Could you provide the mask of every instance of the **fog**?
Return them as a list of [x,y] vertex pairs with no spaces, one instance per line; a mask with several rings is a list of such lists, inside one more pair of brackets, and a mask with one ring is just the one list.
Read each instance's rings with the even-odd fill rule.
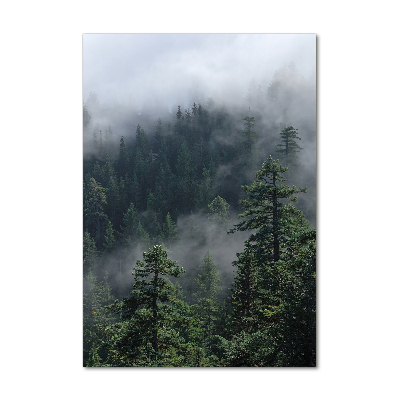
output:
[[302,75],[309,76],[315,68],[316,56],[316,37],[312,34],[152,34],[84,34],[83,39],[83,98],[87,99],[90,92],[95,91],[101,100],[109,104],[120,103],[134,105],[139,110],[147,105],[171,108],[176,104],[184,104],[202,100],[205,96],[228,103],[241,101],[252,81],[269,81],[277,69],[294,62]]
[[[230,136],[226,136],[226,131],[215,129],[212,134],[212,140],[229,146],[243,132],[243,118],[247,115],[254,116],[258,141],[258,151],[265,160],[278,143],[279,133],[283,127],[291,125],[298,129],[302,149],[300,153],[301,175],[297,177],[296,186],[308,186],[308,194],[299,196],[299,205],[312,225],[316,227],[316,35],[312,34],[84,34],[83,39],[83,101],[93,117],[89,132],[84,133],[84,155],[93,154],[91,139],[94,130],[101,131],[104,139],[107,129],[112,128],[112,138],[117,149],[120,137],[124,136],[126,144],[134,140],[136,128],[139,123],[151,137],[158,117],[162,120],[165,135],[167,123],[173,124],[178,104],[183,112],[195,102],[210,110],[229,114],[232,125]],[[189,276],[201,262],[208,249],[225,277],[225,282],[232,281],[236,254],[242,250],[244,241],[249,234],[213,235],[215,229],[205,215],[199,213],[191,217],[204,235],[201,240],[191,238],[189,216],[179,216],[176,222],[180,240],[169,248],[171,259],[176,260],[186,269]],[[111,254],[103,265],[110,278],[124,292],[132,280],[129,276],[136,260],[142,257],[143,248],[136,246],[127,253],[122,264],[120,253]],[[219,166],[215,177],[221,189],[235,171],[235,163]],[[231,204],[231,220],[237,222],[238,204]],[[255,179],[253,175],[248,177],[249,182]]]
[[[186,287],[186,295],[190,298],[194,280],[197,276],[197,268],[201,263],[208,250],[221,273],[221,285],[224,290],[229,290],[234,277],[234,269],[231,263],[236,260],[236,253],[243,251],[245,240],[249,237],[249,232],[237,232],[228,235],[227,230],[233,227],[238,220],[232,213],[229,223],[225,229],[209,220],[207,216],[202,213],[194,213],[189,216],[185,215],[178,217],[177,226],[178,240],[165,246],[170,259],[178,262],[185,270],[184,274],[180,276],[178,280],[173,279]],[[117,288],[117,294],[121,297],[126,296],[131,289],[133,280],[132,269],[136,264],[136,260],[143,260],[143,251],[148,251],[148,245],[142,242],[137,242],[129,248],[121,248],[106,256],[96,270],[101,270],[101,275],[107,276],[107,280],[113,288]]]

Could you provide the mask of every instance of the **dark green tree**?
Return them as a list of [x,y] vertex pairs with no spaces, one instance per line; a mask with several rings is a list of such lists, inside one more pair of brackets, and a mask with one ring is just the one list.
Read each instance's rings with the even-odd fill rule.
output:
[[217,232],[221,233],[222,232],[226,232],[229,222],[229,209],[230,207],[226,200],[219,196],[218,196],[212,200],[212,202],[208,206],[208,219],[216,225]]
[[294,166],[298,166],[299,162],[297,153],[302,149],[297,143],[296,140],[301,140],[297,133],[298,129],[293,128],[293,126],[289,126],[285,128],[280,132],[280,142],[278,145],[279,149],[275,150],[281,157],[282,161],[285,165],[289,167],[293,165]]
[[251,155],[254,150],[254,147],[257,139],[257,135],[254,129],[255,125],[255,118],[253,117],[247,116],[242,120],[245,121],[244,126],[245,128],[242,134],[243,140],[242,138],[243,147],[246,153],[250,155]]
[[259,325],[261,302],[260,294],[261,280],[260,270],[255,259],[254,253],[250,247],[246,246],[243,252],[237,254],[237,260],[232,263],[237,269],[234,284],[234,289],[232,295],[233,319],[232,323],[234,332],[238,333],[244,330],[249,333],[253,333],[258,330]]
[[83,362],[84,366],[92,366],[89,359],[91,352],[95,353],[99,352],[101,356],[106,357],[105,350],[97,350],[101,347],[102,341],[107,340],[107,332],[106,328],[110,325],[115,322],[115,318],[112,312],[107,308],[114,300],[113,296],[111,292],[111,288],[107,280],[99,281],[91,270],[84,279],[83,285],[84,289],[83,300]]
[[123,224],[121,228],[122,234],[121,236],[123,245],[127,247],[131,247],[136,239],[136,235],[138,226],[138,220],[137,211],[133,203],[130,203],[130,205],[123,217]]
[[203,167],[203,170],[201,178],[198,184],[198,188],[197,191],[198,195],[196,197],[196,204],[199,209],[203,208],[207,206],[211,203],[212,197],[212,179],[210,175],[210,171],[207,168]]
[[113,250],[116,244],[116,240],[114,231],[113,226],[110,220],[107,218],[106,222],[106,226],[105,230],[103,247],[105,252],[110,254]]
[[178,236],[176,226],[172,219],[169,212],[167,215],[163,224],[162,231],[162,240],[164,240],[167,245],[175,242],[178,238]]
[[[243,325],[242,332],[238,333],[231,344],[225,342],[225,356],[235,348],[235,341],[244,334],[248,335],[246,341],[250,347],[254,337],[264,337],[266,345],[259,354],[264,354],[265,360],[257,359],[257,365],[272,366],[315,366],[315,231],[311,229],[302,212],[293,205],[296,200],[295,194],[306,190],[284,185],[283,173],[288,170],[270,157],[263,165],[252,185],[242,187],[249,197],[241,201],[246,211],[240,216],[247,219],[236,225],[233,230],[248,230],[252,232],[246,242],[245,249],[237,258],[238,273],[235,278],[233,294],[233,319],[236,324],[237,333]],[[230,356],[232,365],[240,365],[241,361]],[[235,354],[240,359],[240,352]]]
[[270,156],[268,160],[263,163],[261,170],[256,173],[256,178],[252,185],[242,187],[243,191],[249,196],[240,202],[246,211],[238,217],[246,219],[238,224],[229,232],[242,231],[252,231],[248,241],[250,247],[252,246],[256,254],[257,259],[262,259],[265,264],[278,261],[280,257],[280,246],[285,241],[284,226],[283,222],[289,209],[285,203],[298,201],[294,194],[306,192],[305,188],[290,187],[283,184],[286,180],[282,175],[289,169],[280,164]]
[[198,312],[205,334],[205,342],[210,351],[211,349],[212,337],[215,333],[216,322],[219,310],[218,296],[222,288],[220,287],[221,277],[218,269],[218,265],[213,262],[213,259],[209,251],[208,251],[204,257],[202,262],[197,270],[198,274],[197,279],[195,279],[195,296],[198,307]]
[[96,261],[98,257],[98,254],[95,242],[88,231],[87,229],[84,233],[83,238],[83,268],[84,276],[86,276],[89,271],[90,270],[94,268]]
[[121,136],[120,143],[119,152],[116,164],[116,170],[119,176],[120,177],[124,177],[128,170],[129,164],[129,157],[124,138],[125,137]]
[[84,188],[83,192],[84,196],[84,229],[87,229],[91,236],[94,238],[96,245],[101,244],[105,230],[105,224],[107,220],[107,216],[104,211],[104,209],[107,203],[105,189],[92,177],[88,177],[87,181],[84,184]]
[[134,282],[130,297],[114,303],[113,310],[121,316],[121,320],[110,328],[110,338],[107,342],[108,356],[105,366],[161,366],[171,361],[174,346],[179,346],[179,332],[175,329],[176,319],[180,318],[178,310],[179,302],[177,298],[177,288],[169,281],[168,276],[178,277],[184,271],[176,262],[169,259],[166,252],[162,247],[157,245],[143,253],[143,261],[138,260],[133,270]]

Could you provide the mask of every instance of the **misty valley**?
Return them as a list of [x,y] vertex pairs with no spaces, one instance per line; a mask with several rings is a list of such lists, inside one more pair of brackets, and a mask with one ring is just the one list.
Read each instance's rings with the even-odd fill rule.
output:
[[315,75],[306,78],[291,66],[277,70],[269,85],[251,84],[243,102],[232,103],[210,99],[175,106],[171,109],[144,107],[138,110],[127,105],[106,106],[93,91],[83,105],[83,363],[87,367],[315,367],[316,363],[316,139]]

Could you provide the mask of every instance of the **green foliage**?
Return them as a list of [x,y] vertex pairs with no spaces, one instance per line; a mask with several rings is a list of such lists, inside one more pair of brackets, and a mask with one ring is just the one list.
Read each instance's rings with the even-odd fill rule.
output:
[[299,163],[297,154],[302,148],[297,144],[296,140],[302,140],[297,134],[298,129],[293,128],[293,126],[289,126],[285,128],[280,132],[280,142],[282,142],[278,144],[279,149],[276,150],[277,153],[282,156],[283,162],[288,166],[295,165],[293,166],[298,166]]
[[101,244],[105,230],[105,225],[107,220],[107,216],[104,211],[104,208],[107,203],[105,190],[93,177],[89,177],[86,183],[84,183],[84,228],[89,231],[89,232],[94,239],[96,244]]
[[251,152],[257,139],[257,135],[254,129],[255,125],[255,119],[256,118],[247,116],[242,120],[245,121],[245,129],[243,132],[243,147],[246,151]]
[[137,211],[133,203],[131,202],[127,211],[123,217],[123,225],[121,229],[122,231],[122,241],[124,245],[128,247],[131,246],[136,238],[136,234],[138,227],[138,222]]
[[[278,149],[285,166],[269,157],[251,184],[249,180],[259,166],[263,149],[257,145],[256,118],[248,115],[241,121],[243,114],[233,115],[210,101],[205,107],[196,103],[189,109],[180,109],[165,126],[159,118],[149,137],[139,124],[135,136],[121,137],[119,144],[112,143],[112,127],[91,126],[91,108],[84,109],[85,134],[93,137],[94,154],[84,160],[83,266],[84,270],[84,361],[87,366],[310,366],[316,364],[315,233],[301,211],[294,206],[297,194],[306,190],[285,184],[288,166],[295,166],[299,147],[296,142],[300,139],[292,126],[281,131]],[[161,243],[171,248],[178,257],[185,253],[203,254],[209,243],[220,237],[229,229],[230,217],[240,199],[243,210],[240,221],[230,232],[247,231],[249,236],[233,265],[235,272],[233,290],[227,289],[233,278],[222,276],[208,251],[197,270],[198,261],[183,258],[184,266],[189,270],[180,287],[176,282],[182,269],[167,257],[166,250],[153,244]],[[124,272],[134,251],[151,248],[135,266],[132,290],[129,295]],[[181,216],[183,237],[178,237],[176,222]],[[93,96],[91,102],[97,114],[101,111]],[[111,275],[110,284],[104,279],[107,269]],[[257,106],[252,104],[252,112],[258,119]],[[109,306],[113,294],[120,299]],[[268,135],[260,123],[263,137]],[[201,218],[205,213],[209,222]],[[275,81],[273,89],[279,92]]]
[[104,350],[99,350],[102,341],[107,339],[107,328],[114,320],[113,315],[110,310],[105,307],[111,304],[114,299],[111,293],[111,288],[107,281],[99,282],[91,270],[84,279],[83,312],[83,356],[84,366],[91,366],[88,364],[98,364],[100,359],[100,355],[105,356]]
[[218,233],[226,232],[229,224],[229,209],[230,207],[226,200],[219,196],[217,196],[208,206],[208,219],[215,224],[217,228],[216,228]]
[[289,169],[282,166],[270,156],[268,161],[264,162],[260,171],[256,172],[256,178],[251,186],[243,186],[242,189],[249,197],[240,201],[246,211],[238,216],[246,219],[235,226],[230,232],[249,230],[252,232],[248,240],[247,245],[252,247],[257,254],[256,257],[264,263],[268,263],[279,260],[280,256],[280,246],[286,239],[283,222],[287,213],[291,208],[286,207],[283,201],[292,202],[298,201],[294,195],[303,192],[307,192],[305,188],[290,187],[283,184],[286,179],[281,175]]
[[[280,182],[285,182],[282,174],[288,170],[270,157],[256,175],[256,179],[252,185],[242,188],[250,196],[242,201],[246,211],[240,216],[248,219],[236,225],[232,232],[236,230],[252,230],[250,236],[245,245],[245,249],[237,258],[238,273],[235,279],[233,295],[233,319],[236,332],[253,335],[263,331],[269,348],[267,359],[275,366],[315,366],[315,302],[315,231],[310,228],[301,211],[295,208],[291,203],[297,199],[293,195],[306,190],[287,186]],[[240,365],[243,361],[241,343],[237,352],[237,345],[226,344],[225,349],[230,365]],[[252,348],[252,340],[246,342]],[[257,360],[252,361],[257,364]]]
[[202,262],[197,270],[198,272],[197,279],[195,279],[195,294],[194,294],[198,308],[198,313],[205,335],[204,339],[207,347],[211,348],[211,336],[215,334],[215,328],[219,310],[218,297],[221,290],[220,281],[221,283],[221,278],[220,273],[217,268],[218,267],[213,261],[213,259],[209,251],[208,251],[204,257]]
[[159,362],[159,352],[163,353],[162,359],[171,357],[171,344],[177,344],[181,340],[177,331],[173,328],[173,324],[179,316],[178,308],[179,300],[175,298],[176,288],[165,276],[177,277],[184,271],[176,262],[168,259],[166,251],[160,246],[156,246],[143,253],[143,261],[138,260],[133,270],[134,282],[130,297],[115,303],[112,310],[121,315],[121,321],[108,329],[112,338],[107,343],[109,354],[106,364],[116,366],[142,366]]
[[269,336],[266,331],[257,331],[253,333],[247,333],[242,331],[230,340],[220,337],[220,346],[223,353],[222,360],[222,365],[228,367],[268,367],[275,366],[274,361],[275,355],[271,345]]
[[112,224],[110,220],[107,220],[103,246],[105,250],[105,252],[110,253],[113,249],[115,245],[116,241],[115,237],[114,236],[114,230]]
[[177,230],[175,224],[172,219],[169,212],[167,214],[164,224],[163,222],[162,234],[162,238],[165,242],[166,244],[170,244],[175,242],[178,238]]
[[96,260],[98,256],[95,242],[88,231],[87,229],[84,233],[83,240],[83,271],[85,276],[89,271],[89,270],[93,268],[96,262]]

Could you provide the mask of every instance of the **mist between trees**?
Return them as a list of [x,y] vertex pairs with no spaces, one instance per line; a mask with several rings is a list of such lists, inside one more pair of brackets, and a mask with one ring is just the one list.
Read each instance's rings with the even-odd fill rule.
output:
[[[196,102],[176,107],[173,111],[164,109],[135,110],[125,106],[103,107],[94,92],[83,105],[83,129],[84,169],[83,173],[84,287],[84,366],[315,366],[315,301],[315,274],[307,257],[315,258],[313,228],[316,223],[316,125],[315,76],[304,78],[292,66],[277,71],[272,81],[265,87],[253,82],[243,102],[218,103],[209,98],[204,104]],[[266,223],[250,225],[245,229],[238,215],[246,210],[250,187],[257,179],[255,173],[268,164],[265,174],[282,174],[286,180],[278,184],[307,188],[307,193],[299,193],[295,209],[290,189],[282,189],[281,197],[262,201],[246,218],[251,218],[270,202],[275,210],[262,215]],[[137,275],[134,291],[132,271],[137,261],[156,251],[159,265],[173,259],[185,272],[179,276],[174,273],[166,282],[149,273],[140,281]],[[296,304],[298,326],[287,322],[289,306]],[[248,273],[248,288],[242,289],[241,273]],[[281,299],[282,285],[286,285],[289,298]],[[240,292],[246,289],[250,297],[240,301]],[[301,296],[292,288],[304,285]],[[175,333],[173,337],[164,333],[167,326]],[[283,168],[272,167],[278,157]],[[243,266],[252,264],[251,268],[244,272]],[[145,303],[149,295],[154,303]],[[303,324],[312,323],[305,331]],[[158,283],[169,289],[159,289]],[[302,279],[305,269],[308,275]]]

